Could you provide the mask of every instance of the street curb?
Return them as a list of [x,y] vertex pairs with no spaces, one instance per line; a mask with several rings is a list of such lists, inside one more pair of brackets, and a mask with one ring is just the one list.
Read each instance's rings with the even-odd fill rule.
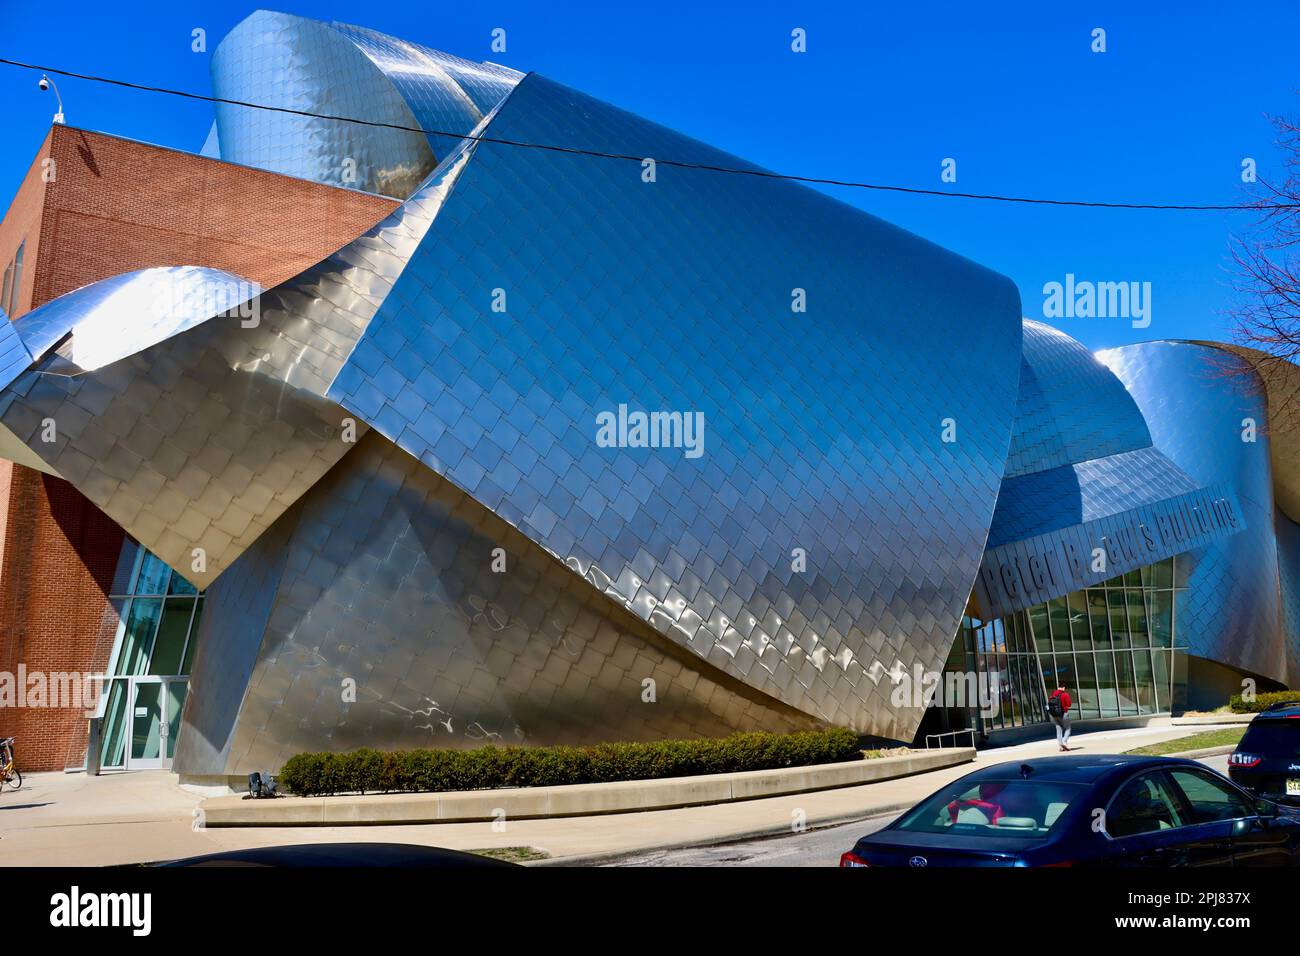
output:
[[[727,844],[792,835],[789,826],[767,827],[723,836],[659,844],[638,848],[614,850],[591,854],[562,856],[524,862],[523,865],[533,867],[573,866],[596,866],[646,854]],[[911,808],[917,801],[910,801],[876,807],[868,810],[822,818],[809,824],[805,833],[872,819],[879,816],[894,815]],[[544,846],[533,849],[545,850]]]
[[1198,759],[1204,757],[1224,755],[1232,753],[1237,747],[1233,744],[1183,751],[1162,755],[1163,756],[1174,757],[1188,759]]
[[1253,713],[1239,714],[1229,713],[1225,714],[1200,715],[1193,717],[1180,717],[1171,719],[1171,726],[1198,726],[1230,725],[1249,724],[1257,714]]
[[819,765],[687,777],[531,788],[504,788],[478,791],[293,797],[276,800],[248,800],[238,797],[211,797],[201,802],[199,812],[205,828],[242,827],[401,825],[562,818],[664,810],[745,801],[858,786],[916,775],[974,761],[974,748],[945,748],[908,754]]
[[[638,848],[622,849],[590,854],[561,856],[525,862],[525,866],[538,867],[575,866],[580,867],[597,866],[654,853],[721,845],[790,835],[789,828],[785,825],[761,828],[732,835],[667,843]],[[915,805],[917,801],[908,801],[853,813],[821,818],[809,824],[807,832],[869,820],[876,817],[901,813]],[[1227,754],[1235,750],[1235,745],[1224,745],[1169,754],[1165,756],[1189,759]],[[540,850],[545,847],[533,847]]]

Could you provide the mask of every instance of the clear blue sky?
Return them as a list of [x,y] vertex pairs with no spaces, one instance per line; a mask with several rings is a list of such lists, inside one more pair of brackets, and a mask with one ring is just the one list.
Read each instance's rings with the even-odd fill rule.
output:
[[[940,162],[957,159],[958,190],[1099,200],[1229,203],[1241,200],[1240,160],[1256,157],[1262,177],[1277,176],[1280,158],[1265,113],[1300,114],[1300,2],[1269,0],[1248,4],[1046,3],[1003,4],[889,3],[527,3],[481,0],[474,3],[270,3],[270,7],[321,19],[352,21],[473,59],[488,58],[546,75],[781,172],[940,188]],[[1224,337],[1231,298],[1225,257],[1229,235],[1249,224],[1242,214],[1079,210],[903,196],[830,188],[833,194],[1011,276],[1020,287],[1026,315],[1042,318],[1043,284],[1073,272],[1079,279],[1152,282],[1152,325],[1139,330],[1123,319],[1061,319],[1055,323],[1093,349],[1154,337]],[[209,93],[208,55],[190,52],[192,28],[206,28],[210,48],[257,4],[207,0],[148,4],[0,0],[0,55],[147,83]],[[210,106],[68,79],[61,82],[68,123],[180,148],[198,150],[211,120]],[[0,65],[0,93],[6,120],[0,133],[0,203],[6,206],[48,126],[54,102],[27,72]],[[790,30],[807,29],[808,53],[791,53]],[[507,53],[489,52],[494,27],[507,29]],[[1090,52],[1092,28],[1107,30],[1107,53]]]

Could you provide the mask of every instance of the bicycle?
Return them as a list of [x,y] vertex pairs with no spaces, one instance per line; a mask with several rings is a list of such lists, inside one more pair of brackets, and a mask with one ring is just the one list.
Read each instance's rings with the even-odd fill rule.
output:
[[10,737],[0,740],[0,791],[7,785],[16,792],[22,785],[22,773],[17,769],[14,751],[14,745],[16,738]]

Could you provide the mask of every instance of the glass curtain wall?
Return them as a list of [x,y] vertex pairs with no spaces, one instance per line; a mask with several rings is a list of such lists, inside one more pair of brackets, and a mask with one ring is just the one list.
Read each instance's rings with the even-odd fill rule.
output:
[[105,690],[106,698],[100,724],[101,768],[126,767],[129,760],[140,763],[170,760],[188,686],[187,679],[196,647],[204,594],[150,552],[129,539],[124,546],[116,588],[127,582],[122,592],[110,596],[119,609],[120,623]]
[[1076,719],[1134,717],[1171,711],[1174,669],[1175,557],[1000,619],[989,622],[966,616],[945,669],[976,675],[979,684],[990,688],[997,705],[981,708],[980,724],[984,733],[1047,722],[1045,697],[1062,682],[1071,694]]

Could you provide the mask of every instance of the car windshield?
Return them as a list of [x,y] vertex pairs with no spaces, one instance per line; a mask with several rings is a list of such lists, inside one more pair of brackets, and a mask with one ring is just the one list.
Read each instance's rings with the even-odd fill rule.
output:
[[1265,755],[1276,754],[1283,750],[1288,757],[1300,749],[1300,719],[1258,719],[1252,722],[1238,746],[1239,750]]
[[1061,818],[1071,802],[1081,797],[1089,788],[1084,784],[1018,779],[986,780],[976,784],[958,781],[913,808],[897,825],[898,830],[925,833],[956,833],[980,836],[1013,836],[1029,839],[1044,838]]

